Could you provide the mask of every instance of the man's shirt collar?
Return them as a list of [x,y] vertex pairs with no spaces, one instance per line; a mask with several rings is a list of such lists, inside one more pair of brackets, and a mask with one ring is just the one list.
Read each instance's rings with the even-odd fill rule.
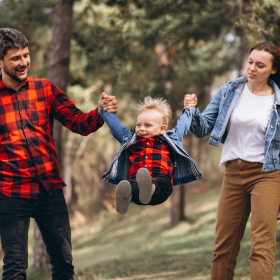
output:
[[[6,88],[10,89],[10,87],[9,87],[5,84],[2,82],[2,74],[0,74],[0,89]],[[22,87],[26,85],[28,90],[29,87],[30,77],[28,76],[26,80],[23,82]]]

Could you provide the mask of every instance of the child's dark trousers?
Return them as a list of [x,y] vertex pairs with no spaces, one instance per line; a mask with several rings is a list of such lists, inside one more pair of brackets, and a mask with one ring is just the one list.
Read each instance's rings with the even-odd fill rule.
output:
[[142,204],[139,200],[139,187],[136,181],[136,173],[135,173],[127,180],[130,182],[132,191],[132,202],[138,205],[157,205],[162,203],[168,199],[168,198],[171,194],[173,189],[172,186],[171,182],[171,178],[164,174],[154,173],[152,175],[156,188],[151,200],[148,204]]

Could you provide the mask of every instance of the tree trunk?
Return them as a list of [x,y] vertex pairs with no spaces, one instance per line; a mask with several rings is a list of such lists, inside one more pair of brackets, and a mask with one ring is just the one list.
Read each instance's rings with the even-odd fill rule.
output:
[[104,204],[106,189],[108,189],[108,182],[102,180],[101,176],[108,170],[104,156],[106,154],[100,152],[97,156],[98,160],[97,167],[93,175],[95,189],[94,187],[93,192],[94,209],[95,213],[99,213],[102,209],[106,210],[106,206]]
[[[66,87],[67,87],[69,71],[70,51],[70,43],[72,22],[73,6],[74,0],[58,0],[55,7],[54,11],[52,31],[52,38],[49,62],[49,71],[48,78],[63,91],[66,92]],[[50,262],[39,230],[35,222],[34,233],[34,246],[32,267],[33,269],[45,266]],[[61,166],[61,134],[62,128],[61,124],[55,121],[53,128],[53,137],[57,155],[58,157],[60,168]]]
[[[3,252],[1,244],[1,242],[0,243],[0,259],[4,258],[3,257]],[[0,236],[0,241],[1,241],[1,237]]]
[[174,187],[173,192],[171,198],[171,205],[170,218],[171,216],[170,224],[170,228],[172,228],[176,226],[182,221],[185,219],[184,210],[185,202],[184,204],[185,198],[185,185],[179,185]]
[[74,142],[74,133],[73,133],[70,131],[69,131],[65,147],[64,160],[64,165],[63,163],[64,170],[63,175],[64,173],[64,180],[67,186],[65,189],[64,193],[66,202],[69,208],[72,198],[72,172],[73,158],[72,154]]
[[[176,226],[182,221],[185,219],[185,210],[184,212],[185,204],[185,185],[180,185],[173,187],[173,192],[171,196],[170,215],[170,228],[172,228]],[[177,120],[173,117],[171,121],[171,126],[169,127],[173,127],[177,124],[176,123]],[[172,111],[175,112],[175,108],[172,108]],[[191,140],[192,139],[189,139],[189,144]]]
[[[172,69],[170,64],[168,51],[167,46],[163,43],[159,43],[155,46],[154,50],[157,55],[158,59],[159,73],[160,71],[161,79],[160,84],[164,85],[166,91],[170,86],[172,87],[171,77]],[[170,221],[170,228],[174,227],[178,224],[184,219],[184,185],[180,185],[173,188],[173,192],[171,196]],[[177,121],[175,116],[170,120],[170,127],[174,127]],[[174,116],[177,108],[176,107],[171,105]]]
[[277,46],[280,46],[280,20],[279,18],[276,22],[276,31],[275,38],[275,42]]
[[32,265],[32,269],[43,267],[49,264],[49,258],[46,252],[45,246],[39,229],[35,221],[34,226],[34,241],[33,248]]
[[[69,72],[70,50],[70,43],[72,22],[73,6],[74,1],[66,0],[58,0],[54,12],[52,34],[52,38],[49,61],[49,68],[48,79],[50,80],[64,92],[66,92],[68,82]],[[62,164],[61,155],[61,132],[62,128],[61,124],[55,121],[53,129],[53,136],[57,155],[58,155],[59,162],[60,168]]]
[[[241,43],[239,47],[238,54],[237,69],[238,73],[238,77],[242,76],[243,74],[244,76],[244,71],[245,65],[244,61],[246,61],[245,56],[246,58],[248,50],[246,46],[243,46],[245,45]],[[240,41],[243,42],[243,40]]]

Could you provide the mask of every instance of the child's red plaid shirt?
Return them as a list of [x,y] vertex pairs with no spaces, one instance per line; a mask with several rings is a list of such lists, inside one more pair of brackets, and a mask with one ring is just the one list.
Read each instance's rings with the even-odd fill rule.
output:
[[65,184],[59,174],[59,169],[57,156],[55,150],[52,132],[53,123],[55,119],[74,132],[83,135],[87,135],[95,131],[103,125],[103,120],[98,117],[96,110],[86,113],[81,112],[68,98],[62,91],[51,82],[45,79],[34,79],[29,76],[18,92],[8,87],[1,81],[2,77],[0,74],[0,192],[11,197],[38,198],[40,181],[50,195],[55,190],[63,187]]
[[166,141],[162,140],[161,136],[157,136],[150,138],[145,138],[137,135],[137,142],[129,148],[129,159],[131,163],[131,166],[128,173],[128,178],[137,172],[140,168],[145,167],[149,170],[150,174],[157,173],[161,173],[165,174],[171,178],[171,183],[173,183],[173,164],[171,159],[172,154],[172,150],[169,145]]

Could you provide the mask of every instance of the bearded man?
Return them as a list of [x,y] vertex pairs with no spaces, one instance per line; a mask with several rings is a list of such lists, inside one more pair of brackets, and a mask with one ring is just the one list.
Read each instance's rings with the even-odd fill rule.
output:
[[[59,88],[50,81],[46,79],[33,78],[27,75],[31,64],[27,38],[18,30],[7,28],[0,28],[0,67],[2,74],[0,78],[0,234],[4,255],[3,280],[26,279],[26,271],[28,264],[28,233],[30,221],[30,216],[34,218],[41,232],[49,256],[52,269],[52,279],[74,279],[74,268],[72,264],[71,241],[71,233],[67,208],[62,190],[65,184],[59,174],[58,160],[54,145],[52,130],[55,119],[72,131],[83,135],[87,135],[99,129],[103,124],[103,120],[98,113],[102,106],[102,100],[108,96],[104,93],[100,96],[97,108],[87,113],[80,111]],[[109,112],[117,113],[117,101],[113,96],[110,103],[104,108]]]

